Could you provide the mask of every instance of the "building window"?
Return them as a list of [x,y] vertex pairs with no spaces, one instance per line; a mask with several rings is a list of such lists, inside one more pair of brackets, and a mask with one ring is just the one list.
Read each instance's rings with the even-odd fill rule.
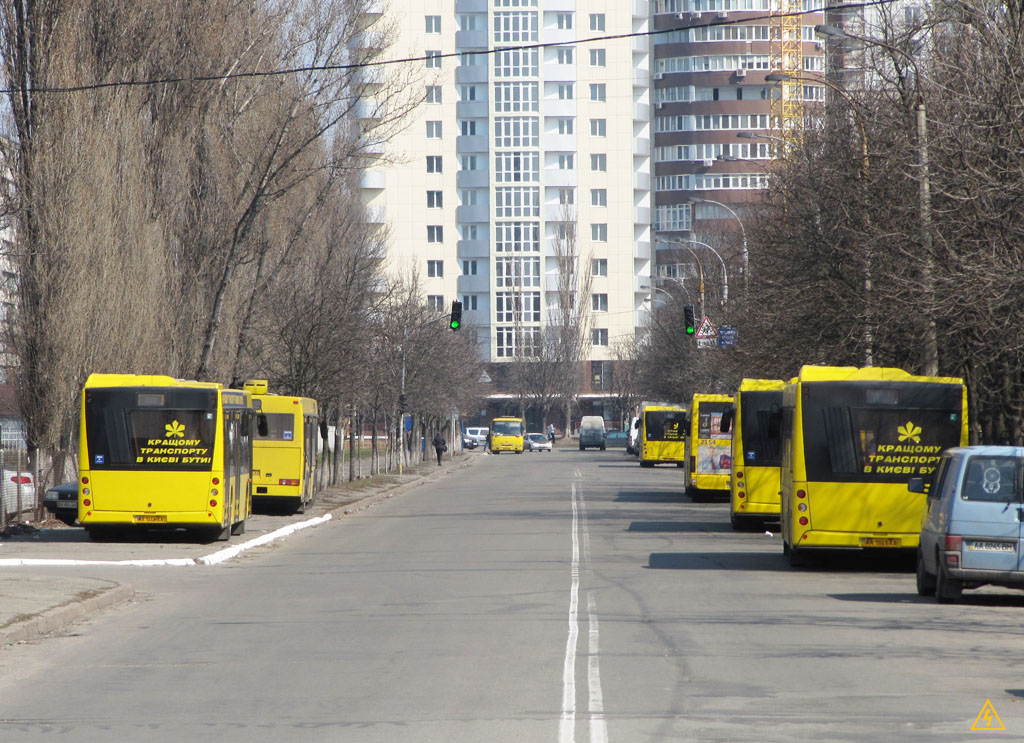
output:
[[558,203],[562,205],[570,205],[574,204],[574,197],[575,189],[570,187],[568,188],[558,188]]
[[571,30],[573,27],[573,13],[569,12],[564,13],[556,13],[556,27],[560,30]]
[[540,153],[536,151],[512,151],[495,153],[495,182],[538,182],[540,167],[539,163]]
[[534,11],[516,11],[514,12],[495,12],[493,18],[494,29],[493,34],[493,39],[496,44],[503,44],[523,42],[538,42],[538,13]]
[[427,15],[425,18],[425,30],[427,34],[437,34],[441,33],[441,16],[437,15]]
[[461,206],[474,206],[478,204],[480,189],[459,189],[459,201]]
[[462,136],[475,136],[477,133],[477,120],[462,120],[460,123],[460,128]]
[[540,200],[539,187],[496,187],[494,191],[495,203],[495,216],[500,218],[505,217],[540,217]]
[[606,67],[606,49],[589,49],[590,65],[594,67]]
[[592,296],[592,309],[596,312],[608,312],[608,295],[604,293],[594,293]]
[[473,101],[477,100],[477,86],[473,85],[461,85],[459,88],[460,101]]
[[601,346],[605,347],[608,346],[608,330],[603,328],[592,330],[592,346]]
[[590,158],[591,160],[591,170],[597,172],[607,172],[607,154],[591,154]]
[[458,16],[459,30],[464,31],[473,31],[477,30],[477,22],[478,14],[461,14]]
[[561,65],[568,65],[573,64],[574,56],[573,52],[575,51],[570,47],[559,47],[557,50],[557,63]]
[[607,189],[591,189],[591,205],[603,207],[607,206]]
[[495,78],[506,77],[536,77],[538,73],[538,49],[519,49],[503,50],[496,53],[494,65],[494,74]]
[[612,389],[613,373],[613,362],[609,361],[591,361],[591,375],[592,373],[591,387],[592,391],[607,391]]
[[601,259],[592,259],[592,276],[599,277],[608,277],[607,259]]
[[494,109],[495,113],[508,113],[535,112],[539,111],[539,84],[535,82],[497,82],[493,84]]
[[[443,243],[443,226],[439,225],[427,225],[427,243]],[[439,277],[442,274],[438,274]]]
[[527,147],[537,147],[539,143],[539,117],[495,117],[494,122],[494,143],[496,147],[504,148]]
[[427,260],[427,269],[428,277],[433,278],[443,278],[443,260]]
[[434,312],[442,312],[445,310],[444,303],[444,299],[443,295],[427,295],[427,303],[428,309]]
[[478,169],[478,159],[476,155],[460,155],[460,170],[465,171],[474,171]]
[[443,204],[443,195],[442,191],[431,190],[426,192],[427,194],[427,208],[442,208]]
[[472,294],[474,295],[463,295],[462,300],[464,309],[468,311],[474,311],[478,310],[478,295]]
[[426,156],[427,173],[442,173],[442,156]]
[[500,256],[494,261],[495,279],[495,286],[499,288],[539,288],[541,281],[539,258],[524,257]]
[[557,96],[559,100],[572,100],[574,96],[574,83],[559,83],[557,89]]
[[557,118],[558,134],[561,135],[572,135],[574,132],[574,119],[570,118]]
[[478,264],[476,260],[463,260],[462,265],[462,271],[463,275],[477,275]]
[[427,50],[425,53],[425,64],[427,68],[434,69],[441,69],[441,50]]
[[539,353],[541,336],[539,328],[520,328],[503,326],[496,328],[496,350],[498,358],[529,357],[536,357]]
[[479,234],[478,225],[474,224],[463,224],[458,226],[459,235],[461,240],[477,240]]
[[495,252],[540,252],[540,244],[539,224],[534,222],[521,222],[516,221],[496,223],[495,228],[496,233],[494,244]]
[[594,84],[590,84],[590,100],[596,102],[606,102],[606,84],[602,83],[596,83]]
[[426,121],[426,135],[428,139],[440,139],[442,135],[442,121]]
[[574,169],[574,153],[560,153],[558,156],[558,170],[570,170]]
[[655,229],[662,231],[689,231],[691,228],[692,206],[689,202],[684,204],[664,205],[655,206]]
[[541,294],[537,292],[495,292],[495,312],[497,322],[540,322],[541,312]]
[[592,31],[606,31],[605,14],[589,14],[590,30]]
[[606,119],[600,118],[598,119],[590,119],[590,130],[591,136],[595,136],[606,137]]
[[442,103],[442,90],[441,86],[426,86],[426,103],[431,104],[438,104]]
[[597,242],[607,242],[607,223],[591,223],[591,240]]

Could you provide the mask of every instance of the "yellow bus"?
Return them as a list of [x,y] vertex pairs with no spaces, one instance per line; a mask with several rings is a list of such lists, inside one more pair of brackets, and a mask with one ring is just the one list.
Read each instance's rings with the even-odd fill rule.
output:
[[721,430],[723,415],[732,407],[733,396],[720,394],[694,394],[690,407],[690,420],[689,447],[685,483],[686,492],[693,501],[709,499],[716,496],[727,498],[729,493],[732,457],[731,450],[731,432]]
[[317,459],[318,409],[316,400],[304,397],[269,394],[267,380],[247,380],[243,388],[251,394],[256,424],[253,439],[253,497],[255,506],[272,510],[286,510],[302,514],[313,502],[315,495]]
[[730,521],[734,529],[763,528],[765,521],[777,521],[780,511],[781,413],[785,383],[781,380],[743,379],[736,394],[731,415],[727,416],[732,434],[731,446],[732,474],[730,481]]
[[217,383],[178,380],[163,375],[91,374],[82,393],[79,451],[79,521],[93,539],[111,538],[131,530],[185,527],[221,541],[244,532],[245,522],[251,513],[252,410],[249,392],[226,389]]
[[489,431],[490,451],[495,454],[505,451],[509,451],[521,454],[524,448],[525,423],[523,419],[512,417],[500,417],[492,420]]
[[783,390],[781,486],[781,527],[784,553],[793,564],[799,564],[811,549],[917,549],[926,495],[908,492],[907,483],[912,476],[930,477],[944,449],[968,444],[967,391],[961,378],[914,376],[901,369],[807,366]]
[[681,406],[659,405],[647,405],[642,408],[638,417],[639,431],[639,458],[641,467],[651,467],[660,463],[673,463],[680,467],[685,466],[686,456],[686,433],[688,422],[686,408]]

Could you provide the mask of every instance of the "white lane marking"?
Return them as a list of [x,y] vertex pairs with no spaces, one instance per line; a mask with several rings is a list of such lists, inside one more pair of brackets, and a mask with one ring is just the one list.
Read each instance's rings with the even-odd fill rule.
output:
[[559,743],[575,743],[575,718],[576,710],[575,665],[579,632],[578,619],[579,563],[580,548],[578,533],[578,511],[576,495],[576,485],[572,484],[572,544],[571,583],[569,609],[569,626],[563,670],[563,686],[562,711],[559,728]]
[[589,688],[590,736],[591,743],[607,743],[608,739],[607,723],[604,717],[603,697],[600,677],[599,658],[599,640],[598,619],[596,611],[596,602],[592,594],[588,594],[588,618],[589,622],[588,631],[589,638],[588,681]]
[[291,524],[243,543],[229,547],[206,556],[195,558],[172,558],[168,559],[112,561],[32,558],[12,558],[0,559],[0,566],[84,566],[106,565],[147,567],[152,566],[194,566],[198,564],[212,565],[221,563],[236,556],[244,551],[270,542],[306,528],[324,523],[332,518],[331,513],[322,516]]

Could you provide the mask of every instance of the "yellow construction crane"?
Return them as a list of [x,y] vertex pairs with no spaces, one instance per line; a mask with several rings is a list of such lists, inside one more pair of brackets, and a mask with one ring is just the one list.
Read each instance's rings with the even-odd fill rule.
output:
[[773,148],[777,157],[782,155],[781,148],[800,144],[804,113],[803,88],[803,60],[802,19],[803,5],[802,0],[772,0],[770,5],[769,28],[769,64],[772,73],[779,73],[783,77],[778,89],[770,91],[770,124]]

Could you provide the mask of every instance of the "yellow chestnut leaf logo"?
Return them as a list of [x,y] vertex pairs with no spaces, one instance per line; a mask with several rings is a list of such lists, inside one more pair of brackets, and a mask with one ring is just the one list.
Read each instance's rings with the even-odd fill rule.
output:
[[184,438],[185,426],[176,420],[173,421],[173,422],[165,426],[167,437],[173,437]]
[[900,442],[909,440],[915,443],[920,443],[920,436],[922,432],[922,429],[909,421],[903,426],[898,427],[898,439]]

